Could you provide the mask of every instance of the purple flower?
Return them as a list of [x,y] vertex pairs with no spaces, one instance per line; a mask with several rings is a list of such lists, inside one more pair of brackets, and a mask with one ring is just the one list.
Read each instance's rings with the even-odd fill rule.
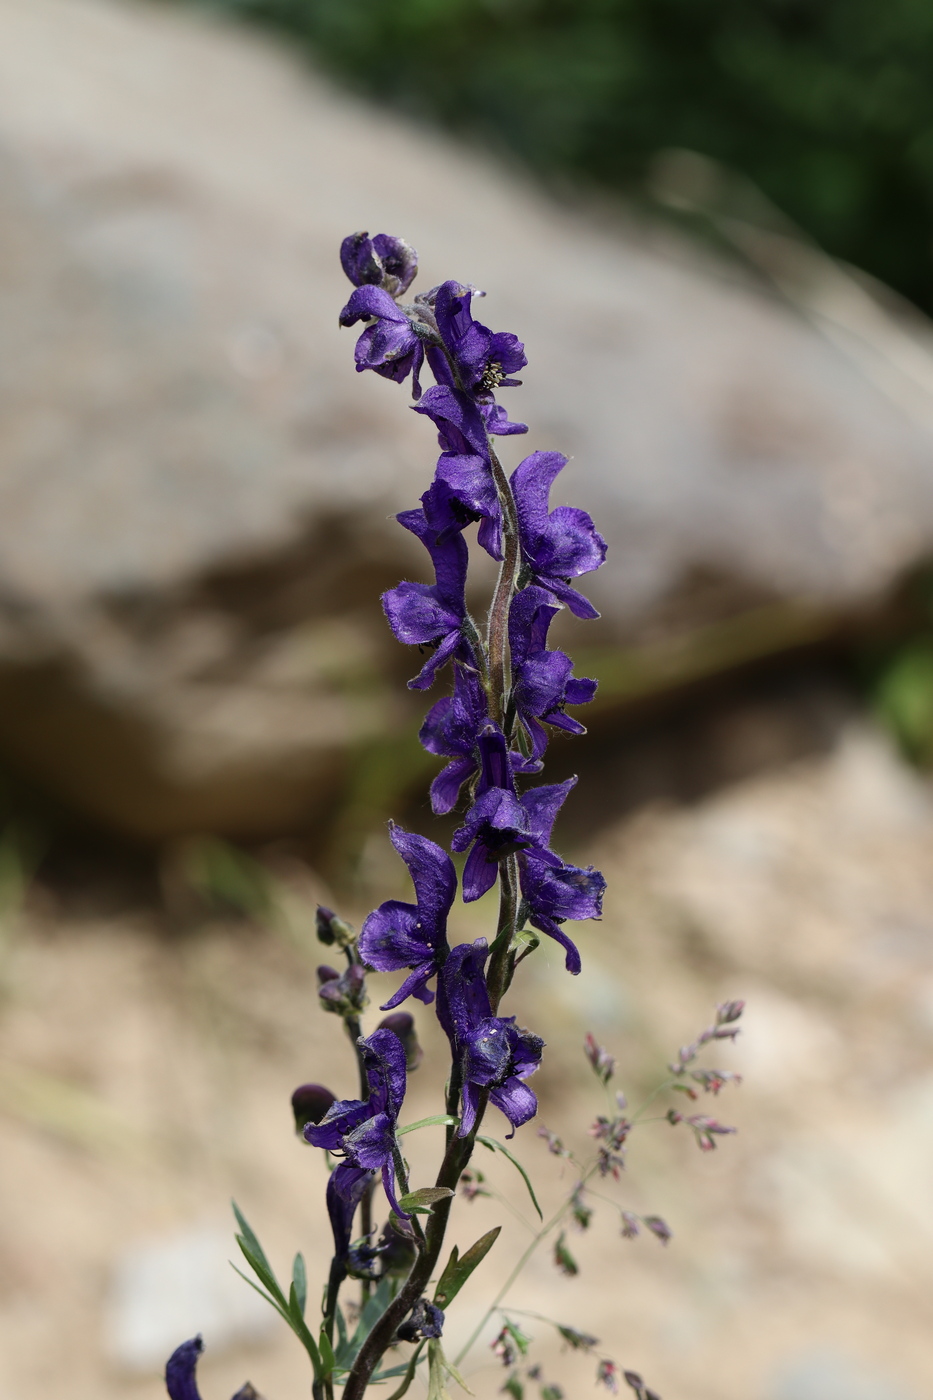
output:
[[548,512],[549,492],[555,478],[566,464],[567,458],[556,452],[535,452],[523,460],[512,474],[511,481],[517,512],[523,563],[530,578],[552,593],[578,617],[588,619],[600,616],[592,604],[568,584],[569,580],[598,568],[605,561],[606,545],[588,513],[579,509],[563,506]]
[[401,238],[380,233],[371,239],[367,232],[357,232],[344,239],[341,246],[340,257],[344,272],[355,287],[370,284],[382,287],[394,296],[401,295],[414,279],[417,271],[417,252]]
[[406,832],[390,823],[390,839],[407,866],[415,888],[417,904],[388,900],[367,917],[360,934],[359,946],[361,956],[369,966],[381,971],[393,971],[403,968],[413,969],[400,988],[380,1009],[390,1010],[412,995],[426,1003],[433,1001],[433,994],[427,990],[426,983],[438,970],[447,954],[446,922],[457,889],[457,877],[449,856],[436,844],[424,837]]
[[540,1038],[515,1026],[515,1018],[493,1017],[483,972],[488,952],[486,939],[479,939],[472,944],[460,944],[451,951],[439,980],[438,1015],[462,1070],[462,1114],[457,1136],[466,1136],[475,1125],[480,1091],[489,1089],[489,1098],[507,1117],[513,1130],[534,1116],[537,1110],[536,1095],[522,1082],[538,1068],[544,1043]]
[[518,719],[531,740],[533,758],[541,759],[549,739],[540,720],[576,735],[587,732],[580,722],[566,715],[564,706],[586,703],[592,699],[597,687],[597,681],[572,677],[572,660],[563,652],[545,648],[550,622],[560,609],[553,604],[551,593],[532,585],[516,594],[511,603],[509,619],[509,639],[513,677],[512,697]]
[[[197,1386],[196,1371],[198,1359],[203,1350],[203,1339],[199,1335],[183,1343],[173,1352],[166,1365],[165,1378],[166,1389],[171,1400],[200,1400],[200,1394]],[[247,1384],[236,1393],[232,1400],[246,1400],[250,1396],[255,1396],[255,1392],[251,1386]]]
[[438,460],[432,491],[442,490],[462,528],[473,521],[479,521],[477,541],[495,560],[502,560],[501,509],[488,458],[472,453],[444,452]]
[[333,1234],[335,1258],[344,1265],[348,1257],[354,1216],[359,1204],[376,1175],[373,1170],[351,1165],[347,1163],[341,1163],[334,1169],[329,1178],[326,1190],[326,1204]]
[[519,865],[521,891],[528,919],[534,928],[554,939],[565,948],[565,968],[575,975],[581,970],[578,948],[559,926],[565,921],[601,917],[603,895],[606,883],[601,873],[592,867],[583,868],[564,863],[549,848],[553,826],[560,808],[577,780],[573,778],[561,784],[534,788],[523,794],[522,801],[533,840],[520,856]]
[[488,464],[489,452],[485,420],[477,404],[466,394],[445,384],[438,384],[426,390],[419,402],[412,406],[413,411],[424,414],[432,420],[437,428],[439,444],[444,451],[463,455],[475,454]]
[[394,1159],[396,1124],[406,1088],[406,1060],[404,1047],[391,1030],[382,1029],[359,1041],[363,1054],[370,1094],[367,1100],[348,1100],[335,1102],[320,1123],[305,1125],[304,1136],[309,1143],[345,1158],[348,1165],[370,1171],[381,1170],[384,1189],[393,1211],[404,1218],[409,1217],[399,1208],[394,1189],[395,1178]]
[[565,967],[575,975],[582,968],[578,949],[560,927],[566,919],[600,918],[605,881],[598,870],[567,865],[549,849],[552,828],[559,810],[577,779],[531,789],[518,798],[512,788],[511,772],[504,774],[503,743],[494,748],[494,735],[488,733],[480,738],[499,767],[500,785],[485,787],[451,841],[451,849],[461,852],[473,843],[463,870],[462,889],[465,903],[477,899],[491,887],[497,877],[499,862],[507,855],[518,854],[519,878],[526,915],[534,928],[559,942],[565,949]]
[[456,665],[454,693],[438,701],[428,713],[419,734],[420,741],[428,752],[453,759],[437,776],[431,784],[430,793],[432,808],[436,814],[444,814],[452,810],[457,801],[462,784],[470,779],[479,767],[477,741],[480,730],[488,721],[488,702],[484,688],[476,672],[462,665]]
[[440,1308],[423,1296],[414,1306],[409,1316],[397,1329],[397,1336],[401,1341],[412,1342],[438,1338],[443,1334],[444,1313]]
[[431,555],[435,567],[436,583],[431,585],[404,581],[383,595],[382,601],[391,629],[398,640],[408,645],[429,646],[434,649],[418,676],[407,682],[411,689],[428,689],[433,683],[438,669],[456,653],[462,642],[462,627],[466,616],[465,587],[468,559],[467,544],[457,530],[438,531],[432,528],[423,509],[402,512],[397,519],[423,542]]
[[346,328],[363,319],[372,321],[358,338],[354,354],[358,373],[368,369],[401,384],[411,372],[413,378],[413,397],[417,399],[421,394],[419,375],[424,358],[424,345],[405,312],[398,307],[388,292],[377,286],[365,285],[357,288],[340,314],[339,323]]
[[[437,327],[463,388],[474,397],[491,400],[493,391],[501,387],[514,387],[522,382],[508,377],[527,364],[524,347],[515,335],[510,333],[494,333],[472,318],[471,302],[475,288],[465,287],[455,281],[447,281],[427,295],[433,306]],[[432,368],[439,383],[447,383],[452,387],[457,387],[448,361],[440,350],[432,348],[430,354]]]

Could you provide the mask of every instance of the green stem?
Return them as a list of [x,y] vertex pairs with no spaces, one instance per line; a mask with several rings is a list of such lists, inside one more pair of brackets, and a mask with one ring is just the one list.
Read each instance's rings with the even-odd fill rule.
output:
[[[562,1221],[570,1208],[569,1197],[535,1235],[521,1255],[491,1304],[486,1311],[456,1358],[455,1365],[460,1366],[482,1332],[493,1313],[497,1311],[513,1285],[541,1243]],[[594,1165],[580,1182],[581,1186],[585,1185],[596,1169]]]
[[500,724],[504,724],[510,684],[507,657],[507,637],[509,608],[514,590],[519,559],[519,544],[516,509],[510,485],[490,439],[487,437],[491,466],[502,513],[503,557],[487,621],[487,645],[491,698],[495,712],[493,716]]

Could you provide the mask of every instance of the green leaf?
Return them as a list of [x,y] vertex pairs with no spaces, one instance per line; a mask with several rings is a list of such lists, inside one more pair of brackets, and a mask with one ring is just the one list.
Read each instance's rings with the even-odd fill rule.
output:
[[399,1204],[402,1211],[429,1214],[432,1207],[440,1201],[451,1197],[455,1194],[452,1189],[445,1187],[424,1187],[408,1193],[400,1199]]
[[234,1264],[230,1260],[233,1271],[266,1301],[267,1301],[291,1328],[291,1320],[287,1312],[278,1302],[262,1289],[258,1287],[254,1281]]
[[429,1369],[429,1384],[427,1400],[451,1400],[444,1383],[447,1376],[452,1377],[461,1389],[472,1395],[471,1391],[457,1368],[445,1355],[440,1341],[433,1340],[428,1343]]
[[307,1297],[307,1279],[305,1263],[303,1256],[300,1252],[295,1255],[293,1263],[292,1277],[293,1285],[300,1314],[303,1318],[306,1309]]
[[533,1205],[541,1221],[543,1222],[543,1214],[527,1172],[521,1164],[505,1146],[496,1140],[482,1136],[477,1136],[476,1141],[482,1144],[492,1151],[498,1150],[513,1164],[523,1178]]
[[336,1368],[336,1358],[332,1345],[322,1324],[318,1343],[321,1356],[321,1361],[325,1378],[331,1376]]
[[437,1306],[445,1308],[453,1301],[472,1273],[481,1262],[492,1247],[501,1232],[501,1226],[497,1226],[486,1233],[469,1248],[461,1259],[458,1255],[458,1248],[454,1246],[449,1260],[436,1287],[434,1301]]
[[457,1125],[460,1119],[445,1114],[427,1117],[397,1129],[397,1136],[401,1136],[424,1127],[439,1125]]

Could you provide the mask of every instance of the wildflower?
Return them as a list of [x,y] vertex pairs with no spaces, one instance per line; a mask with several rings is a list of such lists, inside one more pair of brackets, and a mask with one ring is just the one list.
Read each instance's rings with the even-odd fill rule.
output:
[[615,1072],[616,1060],[603,1046],[599,1045],[591,1033],[586,1034],[584,1044],[584,1050],[586,1057],[600,1081],[605,1085],[609,1082]]
[[716,1120],[706,1115],[700,1114],[684,1116],[674,1109],[669,1109],[666,1118],[673,1127],[683,1121],[693,1130],[696,1142],[701,1151],[714,1151],[717,1145],[715,1140],[716,1136],[735,1134],[736,1128],[723,1125]]
[[413,383],[413,398],[421,397],[420,372],[424,358],[424,342],[406,312],[399,308],[388,292],[375,285],[362,285],[354,291],[340,314],[339,322],[342,327],[349,327],[361,320],[369,322],[358,338],[354,353],[357,373],[369,369],[400,384],[411,374]]
[[[201,1400],[196,1380],[196,1369],[198,1359],[203,1350],[203,1339],[199,1335],[183,1343],[173,1352],[166,1365],[165,1378],[166,1387],[170,1400]],[[232,1400],[260,1400],[252,1386],[248,1383],[238,1391]]]
[[347,236],[341,244],[340,257],[342,268],[350,281],[357,287],[370,284],[382,287],[395,298],[405,292],[417,273],[417,253],[404,239],[380,233],[371,239],[366,231]]
[[672,1231],[665,1221],[660,1216],[650,1216],[642,1217],[642,1221],[645,1226],[662,1244],[666,1245],[672,1237]]
[[570,1203],[572,1219],[577,1229],[583,1232],[589,1228],[594,1211],[586,1205],[582,1189],[579,1185],[574,1191]]
[[[305,1139],[313,1145],[343,1156],[349,1166],[382,1173],[383,1186],[393,1211],[404,1218],[408,1218],[398,1205],[394,1190],[395,1176],[394,1157],[397,1120],[406,1089],[405,1050],[394,1032],[383,1029],[358,1042],[362,1050],[370,1094],[367,1100],[347,1100],[334,1103],[319,1124],[309,1123],[304,1130]],[[335,1191],[342,1196],[348,1177],[344,1177]]]
[[334,1240],[335,1258],[345,1266],[349,1258],[353,1219],[356,1209],[375,1177],[374,1170],[342,1162],[330,1174],[326,1190],[326,1203]]
[[623,1377],[630,1388],[636,1392],[637,1400],[660,1400],[660,1397],[653,1391],[648,1388],[639,1374],[629,1370],[627,1370],[623,1373]]
[[409,1316],[397,1329],[397,1336],[399,1340],[411,1342],[439,1338],[443,1333],[444,1315],[442,1310],[423,1296],[414,1306]]
[[537,1098],[523,1081],[539,1067],[544,1040],[515,1026],[515,1018],[493,1017],[483,973],[488,951],[485,938],[471,943],[462,944],[452,949],[442,970],[438,988],[438,1017],[450,1040],[454,1055],[460,1060],[462,1077],[462,1110],[458,1136],[466,1137],[474,1128],[481,1091],[488,1090],[490,1101],[503,1112],[514,1130],[537,1112]]
[[318,967],[317,972],[319,983],[319,999],[323,1010],[344,1016],[358,1016],[365,1008],[368,1003],[365,987],[365,969],[357,963],[353,963],[341,974],[335,969],[326,965]]
[[328,1089],[320,1084],[309,1083],[299,1086],[292,1095],[291,1100],[297,1133],[301,1135],[307,1123],[319,1123],[336,1100],[336,1096]]
[[570,586],[569,580],[599,568],[606,558],[606,544],[588,513],[565,505],[548,512],[549,491],[553,481],[566,464],[567,458],[557,452],[535,452],[523,460],[512,474],[511,483],[516,505],[523,564],[529,579],[546,589],[580,618],[597,618],[599,614],[589,601]]
[[430,790],[432,810],[437,814],[449,813],[456,803],[462,785],[474,775],[479,765],[478,737],[481,729],[488,721],[488,701],[479,676],[470,668],[456,663],[453,694],[438,701],[427,714],[419,734],[420,742],[428,752],[448,757],[452,760],[433,780]]
[[495,333],[473,319],[471,303],[475,288],[461,286],[457,281],[447,281],[429,294],[437,325],[447,356],[433,346],[428,356],[438,382],[461,388],[476,398],[491,400],[494,389],[517,386],[521,382],[509,377],[527,364],[523,345],[514,334],[505,332]]
[[608,1391],[614,1395],[619,1394],[619,1368],[613,1361],[607,1358],[603,1358],[598,1362],[596,1382],[605,1386]]
[[353,942],[353,927],[337,916],[334,911],[324,906],[317,906],[316,913],[316,932],[319,941],[326,946],[336,945],[343,949]]
[[486,434],[486,421],[479,407],[470,396],[444,383],[429,387],[418,403],[412,405],[413,411],[426,415],[433,421],[438,431],[438,441],[443,451],[461,455],[476,455],[485,463],[489,464],[489,446]]
[[462,642],[462,629],[466,616],[465,589],[468,558],[467,544],[458,532],[445,532],[439,538],[429,525],[423,509],[403,512],[397,519],[422,541],[431,555],[435,570],[436,582],[432,585],[405,581],[383,595],[382,602],[389,624],[397,640],[405,644],[431,647],[432,653],[417,677],[408,682],[410,689],[427,689],[432,685],[439,668],[455,655]]
[[565,713],[565,706],[585,704],[592,700],[597,687],[596,680],[574,677],[572,660],[561,650],[547,650],[546,643],[550,622],[560,609],[552,603],[552,595],[540,587],[532,586],[519,591],[512,600],[509,617],[509,640],[513,671],[512,697],[518,719],[530,739],[532,756],[539,760],[546,749],[548,738],[541,721],[576,735],[586,734],[585,726]]
[[600,871],[564,864],[548,847],[557,812],[577,779],[527,790],[520,798],[515,793],[504,739],[492,724],[477,740],[484,760],[478,798],[450,842],[452,850],[463,851],[471,847],[462,875],[462,893],[466,903],[479,898],[494,884],[500,859],[518,853],[521,891],[532,926],[558,941],[565,948],[565,967],[575,975],[582,968],[578,949],[558,925],[568,919],[599,918],[605,881]]
[[457,877],[450,857],[435,843],[424,837],[406,832],[391,822],[389,838],[407,866],[414,885],[417,903],[413,904],[395,900],[386,901],[368,916],[362,927],[359,943],[360,954],[369,966],[381,971],[409,968],[411,973],[398,990],[380,1009],[391,1010],[411,995],[426,1003],[433,1001],[434,996],[425,985],[438,970],[447,954],[447,918],[457,889]]
[[413,1016],[406,1012],[393,1012],[381,1020],[378,1029],[390,1029],[400,1040],[405,1050],[407,1071],[411,1073],[419,1067],[423,1059],[423,1050],[418,1040]]

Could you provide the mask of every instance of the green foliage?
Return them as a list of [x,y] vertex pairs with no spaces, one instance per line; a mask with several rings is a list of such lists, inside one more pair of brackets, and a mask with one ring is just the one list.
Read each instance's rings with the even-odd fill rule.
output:
[[510,1151],[499,1141],[480,1135],[475,1140],[491,1151],[498,1151],[508,1159],[521,1175],[539,1219],[543,1221],[543,1215],[529,1176],[526,1170]]
[[866,268],[927,307],[933,306],[933,270],[929,234],[933,187],[933,6],[922,0],[718,0],[213,0],[211,6],[249,17],[295,35],[342,77],[414,114],[427,116],[508,149],[541,173],[576,172],[617,189],[641,190],[654,153],[670,146],[702,152],[745,174],[830,252]]
[[437,1285],[434,1300],[435,1304],[443,1309],[447,1308],[492,1247],[501,1232],[501,1225],[490,1230],[471,1246],[461,1258],[459,1254],[458,1247],[454,1244],[450,1258]]
[[933,639],[921,638],[906,644],[894,653],[877,677],[874,688],[874,702],[879,716],[898,741],[905,754],[915,762],[928,767],[933,761]]

